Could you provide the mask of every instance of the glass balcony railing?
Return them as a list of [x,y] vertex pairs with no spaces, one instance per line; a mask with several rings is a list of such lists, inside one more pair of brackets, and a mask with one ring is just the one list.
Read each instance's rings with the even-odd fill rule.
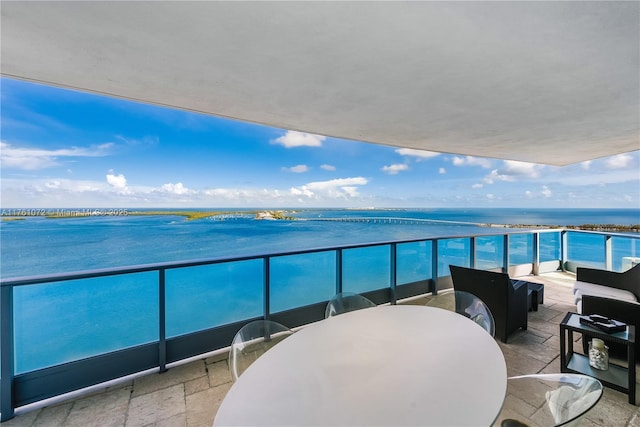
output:
[[248,321],[259,318],[270,318],[291,327],[323,319],[326,302],[338,291],[360,292],[379,304],[431,292],[451,286],[449,264],[510,272],[515,269],[533,274],[559,270],[575,271],[579,265],[621,271],[639,262],[640,235],[571,231],[554,229],[373,243],[251,256],[159,264],[57,275],[6,279],[0,283],[0,412],[3,420],[11,418],[15,408],[110,380],[153,369],[163,371],[173,363],[228,347],[235,332]]

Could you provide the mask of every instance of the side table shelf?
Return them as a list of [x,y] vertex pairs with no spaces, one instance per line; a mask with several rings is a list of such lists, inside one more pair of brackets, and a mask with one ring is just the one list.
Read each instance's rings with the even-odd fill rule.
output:
[[[583,324],[579,322],[579,313],[568,313],[560,324],[561,372],[570,372],[588,375],[598,379],[604,385],[627,394],[629,403],[635,405],[636,394],[635,345],[635,329],[633,325],[629,325],[626,331],[612,334],[607,333]],[[609,369],[604,371],[590,367],[588,356],[573,352],[573,332],[579,333],[586,332],[595,337],[602,339],[606,342],[615,342],[624,344],[627,348],[627,360],[629,368],[609,362]]]

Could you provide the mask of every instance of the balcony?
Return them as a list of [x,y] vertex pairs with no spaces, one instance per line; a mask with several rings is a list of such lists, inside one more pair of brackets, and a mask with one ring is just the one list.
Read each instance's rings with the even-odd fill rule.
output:
[[[285,303],[278,295],[280,282],[308,270],[327,279],[328,285],[324,290],[329,296],[338,290],[356,290],[369,296],[378,303],[419,304],[431,293],[451,286],[447,265],[456,264],[509,271],[512,277],[523,276],[545,284],[545,304],[529,315],[529,330],[520,332],[507,344],[499,343],[505,355],[509,375],[543,372],[559,372],[559,322],[567,311],[576,311],[570,292],[574,276],[569,272],[579,265],[593,265],[621,270],[624,259],[636,257],[637,236],[555,230],[538,230],[499,234],[446,237],[425,240],[379,243],[235,258],[197,261],[47,277],[13,279],[2,281],[2,349],[19,347],[25,336],[20,311],[23,289],[57,286],[74,290],[82,288],[82,281],[98,281],[106,286],[117,278],[134,276],[141,287],[150,285],[156,291],[149,299],[155,303],[158,340],[119,348],[81,358],[65,360],[68,356],[54,353],[48,366],[27,367],[27,361],[11,358],[14,352],[2,352],[3,408],[10,413],[16,407],[16,416],[5,425],[211,425],[216,409],[231,385],[226,360],[226,349],[235,331],[248,320],[265,315],[294,328],[321,319],[326,299],[324,295],[298,297],[295,303]],[[251,266],[257,282],[258,306],[244,310],[244,317],[202,325],[176,326],[171,304],[183,298],[170,287],[186,271],[193,269],[210,269],[226,265],[225,270],[233,272],[238,263]],[[640,418],[639,408],[627,403],[625,395],[607,388],[604,397],[587,418],[595,425],[638,425]],[[383,266],[382,279],[369,287],[360,288],[355,253],[360,252]],[[585,243],[596,244],[595,258],[576,259],[572,245]],[[125,318],[120,320],[130,328],[140,326]],[[115,300],[108,295],[102,304],[114,304]],[[191,317],[200,318],[200,311],[195,307]],[[214,311],[211,306],[204,306],[203,311]],[[303,274],[298,280],[309,279]]]

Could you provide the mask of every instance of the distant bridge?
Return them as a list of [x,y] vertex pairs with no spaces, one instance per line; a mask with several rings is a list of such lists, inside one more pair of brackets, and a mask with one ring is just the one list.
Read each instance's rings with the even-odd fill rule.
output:
[[[357,223],[380,224],[407,225],[449,224],[454,225],[462,225],[485,226],[488,224],[471,222],[442,220],[395,217],[363,217],[356,216],[352,217],[327,217],[305,218],[296,218],[295,221],[320,221]],[[244,214],[233,213],[229,214],[219,214],[208,218],[215,221],[221,221],[245,219],[256,219],[256,214]]]
[[208,217],[208,219],[215,221],[216,221],[238,220],[243,219],[252,219],[256,218],[254,213],[246,214],[240,214],[232,213],[230,214],[218,214]]
[[407,218],[397,217],[357,217],[334,217],[300,218],[297,220],[312,221],[322,221],[345,222],[381,224],[412,225],[431,224],[435,223],[440,224],[465,225],[483,226],[487,224],[471,222],[427,219]]

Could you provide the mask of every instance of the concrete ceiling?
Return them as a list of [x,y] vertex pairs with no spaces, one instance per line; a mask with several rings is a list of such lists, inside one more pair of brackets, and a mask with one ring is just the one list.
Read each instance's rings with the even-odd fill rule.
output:
[[424,150],[562,165],[640,149],[640,2],[258,2],[127,2],[1,1],[1,73],[5,76],[316,134]]

